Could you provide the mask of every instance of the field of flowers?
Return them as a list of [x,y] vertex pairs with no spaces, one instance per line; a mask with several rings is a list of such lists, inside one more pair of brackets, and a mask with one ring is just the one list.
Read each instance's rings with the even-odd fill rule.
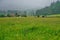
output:
[[44,18],[30,17],[12,17],[14,18],[10,17],[11,18],[6,17],[8,18],[0,18],[0,40],[60,40],[60,18]]

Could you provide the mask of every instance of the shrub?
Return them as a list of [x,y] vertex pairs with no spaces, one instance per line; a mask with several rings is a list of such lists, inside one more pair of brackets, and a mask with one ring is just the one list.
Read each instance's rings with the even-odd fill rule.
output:
[[0,15],[0,17],[5,17],[5,15]]

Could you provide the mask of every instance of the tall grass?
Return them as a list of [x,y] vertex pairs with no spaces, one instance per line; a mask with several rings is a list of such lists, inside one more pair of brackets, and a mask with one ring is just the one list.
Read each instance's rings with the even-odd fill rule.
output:
[[60,18],[39,18],[29,17],[23,18],[25,17],[20,18],[16,17],[11,18],[13,17],[9,18],[0,18],[0,40],[60,40]]

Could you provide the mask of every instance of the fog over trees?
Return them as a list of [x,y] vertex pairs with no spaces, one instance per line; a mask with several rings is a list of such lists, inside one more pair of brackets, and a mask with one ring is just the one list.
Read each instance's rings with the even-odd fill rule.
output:
[[[16,0],[15,1],[14,0],[12,1],[10,0],[10,3],[9,0],[4,1],[4,0],[0,0],[0,4],[1,6],[0,6],[0,15],[4,17],[4,16],[9,16],[10,17],[10,16],[15,16],[18,17],[18,16],[22,16],[23,17],[23,16],[26,17],[26,16],[36,16],[39,17],[40,15],[45,15],[46,16],[46,15],[51,15],[51,14],[60,14],[60,1],[59,0],[56,1],[56,0],[49,0],[49,1],[45,0],[45,2],[40,0],[41,1],[37,0],[35,1],[33,0],[33,3],[32,0],[30,0],[30,2],[26,0],[24,1],[22,0],[22,1],[20,0],[21,3],[19,3],[19,0],[16,1]],[[36,1],[38,2],[38,1],[43,3],[37,3],[35,4]],[[23,2],[23,4],[21,5],[21,3]],[[24,6],[24,9],[23,6]],[[44,3],[46,3],[44,4]],[[17,4],[19,4],[17,5]],[[29,3],[28,2],[29,2]],[[31,2],[31,3],[30,3]],[[24,3],[25,3],[25,4]],[[28,3],[28,4],[27,4]],[[5,5],[4,5],[5,4]],[[25,6],[24,5],[25,5]]]
[[34,9],[38,9],[36,8],[40,9],[38,8],[43,8],[50,5],[53,1],[56,2],[56,0],[0,0],[0,10],[21,10]]

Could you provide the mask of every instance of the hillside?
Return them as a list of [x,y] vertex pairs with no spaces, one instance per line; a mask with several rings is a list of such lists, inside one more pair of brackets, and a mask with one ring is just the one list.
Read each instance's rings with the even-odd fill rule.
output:
[[56,1],[56,2],[51,3],[51,5],[47,7],[37,10],[36,13],[38,15],[44,15],[55,14],[60,14],[60,1]]

